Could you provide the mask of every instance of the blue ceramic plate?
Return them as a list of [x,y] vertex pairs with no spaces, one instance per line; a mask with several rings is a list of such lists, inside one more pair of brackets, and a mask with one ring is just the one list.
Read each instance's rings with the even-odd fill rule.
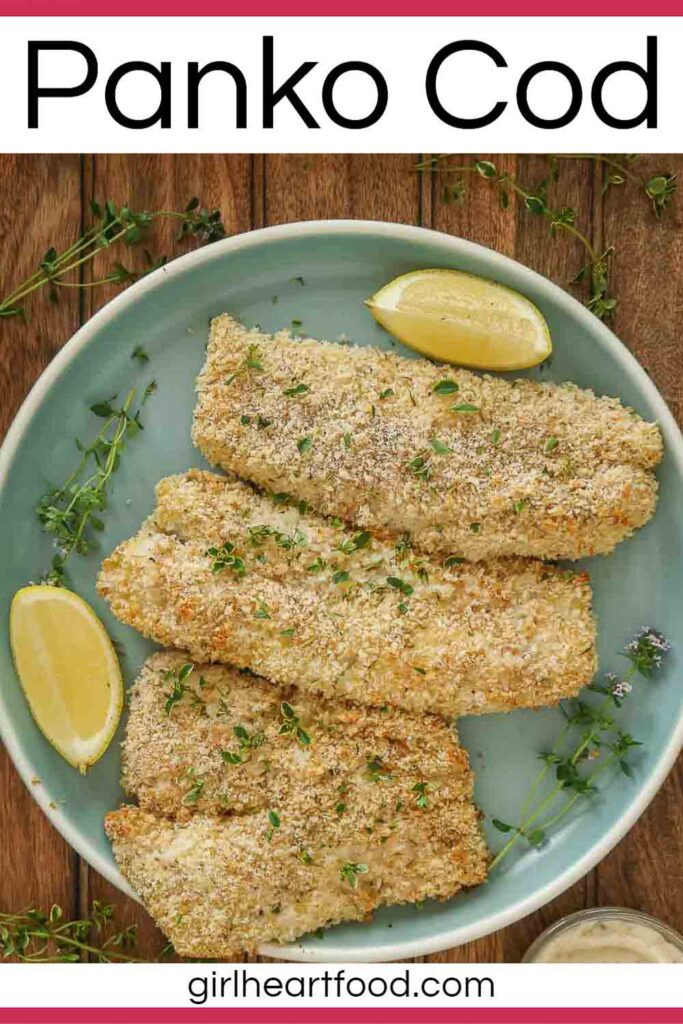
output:
[[[587,561],[593,581],[602,668],[619,667],[618,650],[644,621],[665,631],[675,649],[660,677],[640,684],[623,709],[624,727],[642,740],[631,779],[617,775],[539,851],[521,849],[482,887],[450,902],[382,910],[371,923],[342,926],[291,946],[265,949],[271,955],[302,960],[382,960],[423,955],[484,935],[521,918],[564,890],[597,863],[636,821],[671,768],[683,738],[683,697],[679,679],[683,632],[683,443],[673,418],[647,375],[615,336],[575,300],[536,273],[492,251],[452,237],[417,228],[379,223],[342,221],[295,224],[258,231],[221,242],[181,258],[134,285],[90,320],[58,355],[27,398],[0,452],[0,620],[2,624],[0,709],[3,740],[18,769],[48,817],[80,855],[123,891],[129,891],[119,874],[102,828],[103,815],[120,803],[118,742],[84,778],[62,761],[40,734],[30,715],[12,665],[6,627],[13,592],[45,571],[52,557],[51,540],[43,534],[32,510],[49,483],[63,481],[75,464],[74,438],[89,439],[99,426],[88,410],[90,403],[155,378],[159,389],[144,409],[144,433],[131,441],[117,476],[100,548],[103,555],[136,530],[153,505],[153,485],[161,476],[203,464],[190,440],[194,379],[203,362],[209,317],[227,310],[270,331],[301,319],[305,333],[330,339],[345,335],[355,344],[393,345],[365,308],[362,301],[394,276],[419,267],[449,266],[492,278],[529,296],[548,320],[555,345],[551,368],[527,372],[617,396],[663,428],[667,451],[660,471],[661,497],[654,521],[609,557]],[[556,734],[562,718],[558,709],[463,719],[460,731],[477,774],[476,798],[486,814],[512,821],[538,764],[537,755]],[[122,665],[131,682],[152,646],[113,619],[94,590],[100,552],[70,562],[72,584],[95,608],[125,652]],[[143,367],[130,357],[135,346],[143,343],[151,361]],[[503,837],[491,829],[491,846],[497,850]]]

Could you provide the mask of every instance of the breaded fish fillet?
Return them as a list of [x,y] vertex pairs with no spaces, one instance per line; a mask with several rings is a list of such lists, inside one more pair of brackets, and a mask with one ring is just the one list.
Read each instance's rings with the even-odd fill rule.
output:
[[351,347],[247,329],[225,314],[213,320],[206,364],[199,378],[193,438],[208,460],[275,492],[287,492],[318,510],[379,534],[409,534],[417,549],[442,556],[457,555],[474,560],[511,555],[571,559],[607,552],[652,517],[658,489],[652,471],[662,455],[661,431],[613,399],[574,386],[482,376],[422,359],[410,360],[373,348]]
[[419,556],[403,541],[394,547],[364,532],[354,532],[295,506],[288,506],[258,494],[248,484],[197,471],[160,481],[155,511],[137,536],[119,546],[103,565],[97,587],[117,617],[162,645],[186,650],[195,661],[228,662],[274,681],[332,698],[450,716],[548,705],[574,694],[589,681],[595,669],[595,631],[588,578],[535,561],[519,559],[441,565]]
[[479,826],[479,814],[470,799],[471,779],[466,768],[453,787],[428,794],[418,803],[419,793],[410,792],[403,803],[396,800],[394,787],[381,780],[373,784],[374,800],[360,803],[351,791],[344,812],[317,800],[317,788],[296,790],[287,804],[247,814],[219,817],[196,814],[186,822],[172,821],[130,805],[108,815],[104,823],[119,867],[179,954],[187,957],[230,958],[244,951],[252,953],[263,943],[288,942],[308,932],[340,922],[366,919],[378,906],[452,897],[462,888],[482,883],[487,875],[488,854]]
[[437,716],[419,717],[388,707],[383,710],[326,701],[290,688],[283,689],[236,669],[214,665],[190,666],[186,654],[165,651],[149,658],[131,692],[129,715],[123,749],[123,787],[128,795],[137,799],[142,809],[163,816],[185,819],[196,813],[215,815],[293,808],[303,801],[313,801],[318,812],[347,816],[357,831],[370,824],[390,806],[392,820],[401,821],[400,805],[451,803],[470,797],[472,782],[466,752],[459,746],[453,729]]

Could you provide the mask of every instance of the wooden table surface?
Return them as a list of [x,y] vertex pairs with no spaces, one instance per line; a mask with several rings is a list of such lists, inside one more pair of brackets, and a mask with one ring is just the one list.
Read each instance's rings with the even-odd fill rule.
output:
[[[544,220],[517,209],[502,210],[484,180],[475,180],[465,203],[445,202],[441,178],[414,172],[417,156],[349,156],[8,156],[0,156],[0,294],[30,273],[49,246],[64,247],[80,235],[92,198],[129,202],[133,209],[182,209],[194,194],[206,205],[220,207],[229,234],[269,224],[316,218],[364,218],[420,224],[480,242],[512,256],[565,286],[582,262],[581,247],[570,239],[552,240]],[[557,197],[578,209],[580,219],[596,247],[616,245],[612,279],[618,305],[612,326],[647,368],[680,422],[683,418],[683,201],[657,222],[642,195],[620,186],[603,195],[604,170],[591,162],[564,162]],[[680,762],[638,824],[599,866],[551,904],[522,921],[482,940],[427,958],[432,961],[517,961],[539,931],[561,915],[595,904],[631,906],[656,915],[683,931],[683,766]],[[148,917],[81,861],[46,821],[0,747],[0,910],[18,910],[30,904],[46,908],[57,901],[69,915],[83,914],[93,898],[115,902],[123,922],[138,922],[142,955],[153,957],[164,944]],[[32,303],[30,323],[0,320],[0,432],[4,433],[29,388],[65,341],[114,291],[69,289],[56,307],[43,295]],[[525,182],[534,183],[548,170],[543,158],[505,156],[494,159]],[[683,157],[647,157],[638,166],[646,173],[683,171]],[[175,253],[171,229],[158,236],[155,252]]]

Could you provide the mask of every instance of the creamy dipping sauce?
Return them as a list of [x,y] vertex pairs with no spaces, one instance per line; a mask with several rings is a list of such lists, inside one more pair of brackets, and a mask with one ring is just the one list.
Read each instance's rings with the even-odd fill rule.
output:
[[533,958],[534,963],[658,963],[683,962],[683,952],[651,926],[625,917],[612,916],[608,919],[579,922],[549,937]]

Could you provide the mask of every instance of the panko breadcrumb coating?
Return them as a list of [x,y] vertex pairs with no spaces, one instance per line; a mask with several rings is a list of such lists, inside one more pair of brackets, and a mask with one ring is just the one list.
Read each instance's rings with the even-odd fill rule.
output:
[[397,805],[451,801],[471,796],[471,779],[466,752],[458,745],[453,729],[439,716],[419,717],[388,707],[383,710],[344,703],[328,702],[293,689],[276,687],[251,675],[226,666],[190,665],[187,655],[176,652],[157,653],[148,660],[130,693],[130,711],[123,748],[123,788],[143,809],[159,815],[186,819],[196,813],[216,815],[290,807],[304,800],[312,800],[318,808],[354,819],[358,830],[382,812],[388,799],[395,811]]
[[443,727],[428,741],[434,756],[451,761],[451,774],[432,789],[409,791],[406,782],[379,778],[365,786],[361,795],[353,787],[334,805],[329,802],[327,790],[303,785],[292,790],[286,802],[249,813],[220,817],[197,813],[186,822],[162,818],[130,805],[108,815],[104,823],[120,869],[180,955],[188,957],[229,958],[246,951],[253,954],[262,943],[289,942],[310,931],[343,921],[364,920],[380,905],[450,898],[464,887],[481,883],[487,875],[488,855],[479,825],[479,816],[470,799],[472,782],[465,755],[458,747],[454,735]]
[[287,330],[272,336],[246,328],[225,314],[213,320],[206,363],[199,379],[193,438],[207,460],[275,492],[287,492],[318,510],[379,534],[409,534],[414,545],[423,552],[477,559],[515,555],[568,560],[610,551],[653,515],[658,487],[652,472],[663,454],[660,430],[611,397],[599,397],[574,385],[496,378],[374,349],[292,338]]
[[453,716],[554,704],[576,692],[592,678],[596,663],[590,587],[587,578],[537,561],[520,559],[442,565],[418,556],[404,540],[394,546],[363,531],[354,532],[302,509],[258,494],[249,485],[197,470],[159,482],[156,510],[137,536],[119,546],[104,562],[97,587],[117,617],[162,645],[188,651],[192,660],[230,663],[273,681],[338,700]]

